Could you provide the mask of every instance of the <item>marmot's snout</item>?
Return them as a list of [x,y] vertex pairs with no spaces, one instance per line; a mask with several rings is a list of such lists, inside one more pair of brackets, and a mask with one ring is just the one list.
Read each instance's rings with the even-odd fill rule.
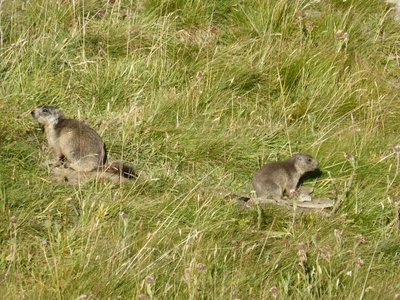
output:
[[38,119],[37,108],[33,110],[32,109],[31,114],[34,119]]
[[307,157],[305,169],[304,171],[313,171],[317,169],[318,167],[318,161],[315,159],[311,157],[309,157],[308,159]]
[[316,170],[318,167],[318,162],[316,159],[309,155],[304,153],[298,153],[293,156],[295,164],[296,169],[302,174],[312,171]]
[[313,170],[316,170],[318,167],[318,161],[316,159],[312,158],[311,161],[311,165]]

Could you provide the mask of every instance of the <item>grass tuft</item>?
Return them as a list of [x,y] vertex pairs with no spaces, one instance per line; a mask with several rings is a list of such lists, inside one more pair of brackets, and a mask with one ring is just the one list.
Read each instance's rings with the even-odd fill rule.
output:
[[[0,275],[0,290],[4,299],[105,299],[109,298],[136,299],[324,299],[397,299],[400,293],[399,246],[399,152],[398,125],[400,107],[397,103],[399,80],[398,42],[400,29],[391,7],[383,1],[342,0],[244,1],[121,0],[97,1],[92,0],[58,1],[0,1]],[[51,179],[48,170],[40,165],[49,155],[44,134],[30,116],[30,110],[42,104],[58,105],[68,116],[86,121],[102,135],[112,160],[124,161],[146,174],[146,179],[122,185],[92,181],[80,186],[66,186]],[[310,153],[320,161],[321,177],[305,179],[304,184],[314,185],[314,195],[342,199],[338,212],[329,218],[316,214],[291,214],[277,207],[242,209],[224,198],[229,192],[246,193],[251,190],[251,179],[256,169],[268,161],[283,159],[298,151]]]

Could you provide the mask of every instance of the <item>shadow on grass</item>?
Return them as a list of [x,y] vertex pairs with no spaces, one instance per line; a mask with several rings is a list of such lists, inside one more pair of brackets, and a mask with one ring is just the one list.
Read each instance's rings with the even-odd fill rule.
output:
[[300,178],[298,185],[299,186],[303,184],[305,182],[309,180],[312,180],[320,177],[324,174],[323,173],[320,169],[316,169],[316,170],[309,172],[308,172]]

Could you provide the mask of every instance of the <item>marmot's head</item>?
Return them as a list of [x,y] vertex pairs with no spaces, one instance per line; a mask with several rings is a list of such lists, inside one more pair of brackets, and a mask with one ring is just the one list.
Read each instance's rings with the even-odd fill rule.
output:
[[294,155],[293,154],[292,160],[293,158],[296,170],[302,174],[312,171],[316,170],[318,167],[318,163],[316,159],[309,155],[304,153],[298,153]]
[[63,117],[63,115],[62,111],[58,109],[59,108],[52,106],[46,105],[37,108],[32,111],[31,114],[39,123],[46,126],[48,125],[55,124],[57,123],[59,119]]

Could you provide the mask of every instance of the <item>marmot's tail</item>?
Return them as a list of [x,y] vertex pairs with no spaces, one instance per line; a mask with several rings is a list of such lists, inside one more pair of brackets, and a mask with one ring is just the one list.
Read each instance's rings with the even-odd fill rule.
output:
[[131,167],[125,164],[118,162],[114,162],[112,163],[107,165],[106,170],[106,171],[111,173],[118,174],[122,177],[123,177],[130,179],[139,177],[135,170]]

